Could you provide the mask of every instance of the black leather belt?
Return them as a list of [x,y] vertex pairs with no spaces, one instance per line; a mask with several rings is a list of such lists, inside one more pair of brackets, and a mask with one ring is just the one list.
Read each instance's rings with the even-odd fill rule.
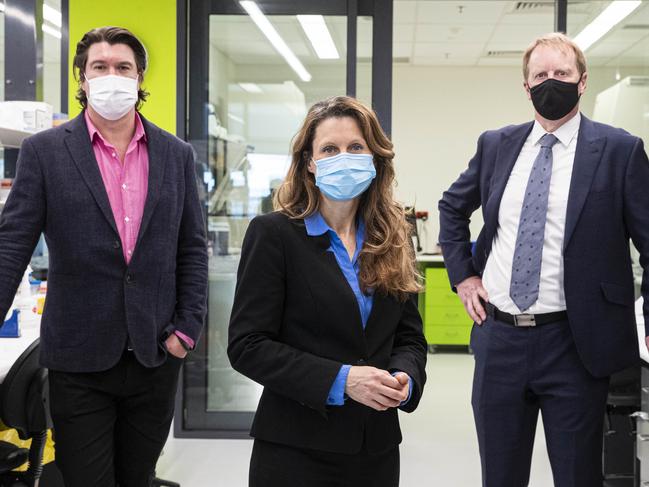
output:
[[538,314],[523,314],[513,315],[500,310],[490,303],[486,303],[486,308],[488,315],[498,321],[517,327],[531,327],[538,326],[559,321],[567,320],[568,316],[566,311]]

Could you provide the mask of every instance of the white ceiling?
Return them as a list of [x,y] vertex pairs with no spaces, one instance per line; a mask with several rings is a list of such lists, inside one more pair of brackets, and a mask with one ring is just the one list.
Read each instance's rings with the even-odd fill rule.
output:
[[[554,14],[554,0],[518,1],[504,0],[394,0],[393,54],[395,62],[414,65],[519,66],[522,52],[533,38],[553,30]],[[639,8],[586,52],[589,66],[649,66],[649,1],[645,0]],[[247,15],[235,16],[212,16],[210,26],[210,43],[232,59],[235,64],[278,64],[284,62]],[[319,60],[294,16],[274,16],[269,19],[305,66],[344,64],[346,51],[346,18],[327,16],[326,20],[342,59],[335,61]],[[568,0],[568,34],[574,36],[608,5],[610,1]],[[372,35],[372,19],[359,18],[358,31],[358,55],[360,60],[371,57]],[[628,25],[645,26],[629,30]],[[489,55],[490,50],[498,54]]]

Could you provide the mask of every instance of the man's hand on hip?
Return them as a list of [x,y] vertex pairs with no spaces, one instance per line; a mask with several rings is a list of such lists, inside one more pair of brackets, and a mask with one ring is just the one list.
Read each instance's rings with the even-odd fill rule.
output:
[[467,312],[474,321],[480,326],[486,319],[486,311],[481,301],[488,302],[488,294],[484,287],[483,287],[481,278],[477,276],[473,276],[468,278],[456,285],[457,293],[464,305]]

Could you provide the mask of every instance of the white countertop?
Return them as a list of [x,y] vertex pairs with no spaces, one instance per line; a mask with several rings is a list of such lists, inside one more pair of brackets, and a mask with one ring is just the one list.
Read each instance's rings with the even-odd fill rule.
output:
[[443,263],[444,261],[443,256],[440,254],[435,254],[433,255],[429,254],[420,254],[416,256],[416,261],[419,262],[436,262]]
[[31,311],[26,313],[21,313],[19,320],[19,324],[21,336],[17,338],[0,338],[0,383],[4,380],[11,367],[18,358],[40,335],[40,326],[41,316]]
[[5,127],[0,127],[0,147],[11,148],[20,148],[23,140],[28,137],[35,134],[31,132],[22,131],[9,128]]

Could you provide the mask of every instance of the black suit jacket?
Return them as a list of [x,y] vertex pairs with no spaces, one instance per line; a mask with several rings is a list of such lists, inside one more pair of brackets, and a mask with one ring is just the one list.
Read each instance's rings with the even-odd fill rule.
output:
[[379,413],[348,398],[344,406],[325,406],[328,393],[342,364],[368,365],[387,370],[405,371],[414,381],[411,399],[402,409],[409,412],[416,408],[424,387],[427,345],[422,332],[422,323],[414,298],[402,303],[391,297],[376,295],[371,313],[364,331],[357,301],[332,252],[328,252],[329,236],[308,237],[303,220],[292,220],[280,213],[273,213],[252,219],[244,241],[229,331],[229,357],[234,368],[264,386],[263,392],[251,431],[252,436],[268,441],[323,451],[351,453],[360,451],[364,437],[369,451],[381,451],[400,442],[401,438],[396,408]]
[[65,372],[88,372],[106,370],[118,361],[126,347],[129,335],[138,361],[149,367],[160,365],[167,357],[162,341],[165,334],[175,328],[195,340],[199,339],[206,311],[207,281],[207,256],[203,214],[198,197],[192,150],[190,146],[142,118],[148,142],[149,168],[148,194],[135,250],[129,265],[125,261],[112,211],[82,113],[66,124],[31,136],[22,144],[17,165],[17,175],[0,220],[0,316],[4,316],[12,300],[39,236],[44,232],[49,251],[48,291],[41,327],[41,363],[46,367]]
[[[649,163],[641,140],[622,130],[591,121],[582,115],[568,199],[563,255],[564,267],[564,286],[569,322],[579,354],[586,368],[595,376],[605,376],[637,363],[639,356],[634,307],[634,288],[630,256],[629,237],[640,251],[640,262],[644,270],[642,289],[645,305],[645,323],[649,326]],[[467,169],[443,196],[439,203],[440,217],[440,241],[452,286],[473,275],[482,275],[497,228],[500,203],[507,181],[521,149],[533,126],[532,122],[483,133],[480,137],[476,155],[472,158]],[[485,224],[477,239],[475,254],[471,253],[469,223],[470,215],[481,206]]]

